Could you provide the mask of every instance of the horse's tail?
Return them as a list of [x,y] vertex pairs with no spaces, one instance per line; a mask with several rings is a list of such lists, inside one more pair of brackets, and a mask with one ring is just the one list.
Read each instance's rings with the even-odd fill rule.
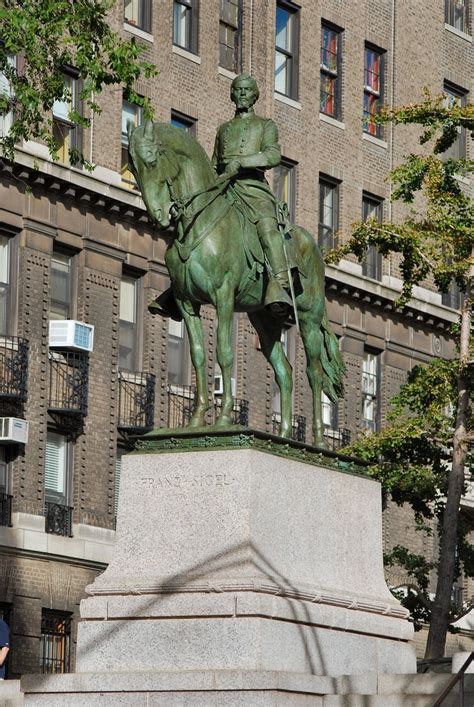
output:
[[322,389],[332,402],[336,402],[343,394],[343,375],[345,371],[345,365],[339,348],[337,339],[335,335],[331,330],[327,316],[325,315],[320,325],[322,337],[321,353],[322,379]]

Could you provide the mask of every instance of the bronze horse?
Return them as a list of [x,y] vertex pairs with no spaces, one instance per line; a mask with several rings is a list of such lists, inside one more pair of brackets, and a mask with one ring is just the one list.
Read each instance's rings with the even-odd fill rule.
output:
[[[263,305],[267,279],[258,240],[233,199],[224,180],[217,176],[205,151],[189,132],[172,126],[148,122],[130,132],[130,161],[150,217],[156,224],[172,233],[165,257],[175,300],[187,328],[193,366],[196,372],[197,392],[196,407],[189,424],[193,426],[205,426],[205,415],[210,406],[206,378],[206,355],[200,311],[201,305],[212,304],[217,311],[217,360],[222,373],[223,389],[221,412],[215,424],[220,427],[230,427],[233,402],[231,386],[233,311],[246,311],[260,338],[262,350],[273,369],[280,392],[281,406],[280,436],[290,437],[292,429],[292,369],[281,344],[284,321],[270,314]],[[312,393],[313,423],[313,443],[320,446],[324,444],[321,399],[322,390],[333,402],[341,396],[344,367],[336,338],[330,328],[326,311],[324,288],[324,262],[319,249],[310,233],[301,227],[293,226],[291,232],[298,262],[303,264],[296,292],[297,314],[307,362],[307,374]]]

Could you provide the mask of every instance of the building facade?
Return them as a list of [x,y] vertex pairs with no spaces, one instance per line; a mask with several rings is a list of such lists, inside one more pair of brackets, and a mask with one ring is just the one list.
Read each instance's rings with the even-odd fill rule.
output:
[[[56,102],[53,114],[59,161],[51,161],[43,144],[18,145],[16,162],[2,169],[0,191],[0,415],[3,424],[0,442],[0,607],[13,632],[9,669],[11,677],[27,672],[59,672],[73,669],[75,633],[80,602],[86,587],[107,564],[113,544],[121,460],[133,433],[185,423],[193,406],[193,380],[183,326],[149,314],[148,304],[168,286],[164,241],[150,223],[128,166],[126,122],[140,123],[140,109],[124,100],[117,87],[99,97],[103,111],[86,130],[68,121],[70,105],[79,107],[80,77],[69,71],[70,102]],[[146,46],[146,58],[155,63],[161,74],[136,86],[138,93],[150,97],[158,120],[192,131],[210,155],[218,125],[234,114],[229,94],[232,77],[241,72],[254,74],[261,90],[256,112],[276,120],[284,159],[268,178],[278,196],[286,200],[295,221],[311,231],[324,251],[346,237],[353,222],[363,218],[400,219],[404,208],[391,202],[387,174],[408,152],[418,150],[417,132],[407,127],[376,127],[369,118],[382,104],[399,105],[420,100],[423,86],[452,100],[470,100],[474,65],[470,0],[405,3],[395,0],[267,2],[263,0],[118,0],[110,15],[114,28]],[[411,304],[402,314],[393,307],[401,282],[396,259],[383,259],[372,250],[362,265],[349,259],[326,269],[327,308],[347,366],[346,393],[338,405],[322,400],[327,441],[335,449],[363,430],[378,430],[383,423],[390,403],[413,365],[454,353],[449,327],[457,320],[458,292],[442,297],[430,283],[416,290]],[[255,334],[245,315],[234,316],[236,422],[273,432],[279,422],[279,396]],[[301,341],[292,329],[283,341],[294,370],[294,436],[310,442],[311,402]],[[415,532],[409,510],[389,505],[384,514],[384,542],[387,549],[409,538],[412,549],[435,558],[437,538]],[[96,167],[92,174],[68,166],[67,147],[78,146]],[[210,419],[219,405],[220,375],[212,353],[208,366],[209,386],[215,397]],[[212,310],[203,308],[207,348],[214,353],[216,329]],[[449,641],[448,649],[472,649],[472,635],[463,630]],[[472,157],[472,141],[462,133],[452,150]],[[392,569],[387,582],[398,586],[407,577]],[[465,598],[472,593],[472,583],[458,586]],[[466,497],[463,510],[474,513],[474,500]],[[24,425],[13,420],[28,421],[28,441],[23,443]],[[0,130],[8,130],[9,114],[1,117]],[[423,632],[417,636],[421,652]]]

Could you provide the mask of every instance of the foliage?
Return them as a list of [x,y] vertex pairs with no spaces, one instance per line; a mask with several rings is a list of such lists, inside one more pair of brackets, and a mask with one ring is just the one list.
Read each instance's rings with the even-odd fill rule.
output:
[[[326,261],[335,262],[352,252],[362,261],[371,245],[384,256],[394,253],[399,255],[403,285],[397,304],[401,309],[408,304],[414,287],[431,278],[440,291],[447,292],[455,282],[464,294],[463,315],[453,333],[459,344],[458,357],[451,360],[435,359],[428,365],[414,367],[401,391],[392,401],[386,427],[379,432],[359,439],[346,451],[369,462],[369,474],[381,481],[384,494],[398,504],[409,504],[413,509],[418,529],[433,533],[433,519],[440,535],[440,561],[450,568],[448,586],[440,571],[434,601],[427,593],[430,573],[438,567],[402,546],[395,547],[385,558],[386,566],[401,566],[410,580],[394,591],[410,610],[416,629],[431,619],[428,657],[442,654],[448,621],[455,619],[456,607],[449,606],[453,579],[463,570],[464,575],[474,576],[474,548],[467,539],[473,525],[458,509],[465,467],[473,468],[470,451],[473,379],[472,294],[474,238],[474,207],[458,178],[474,172],[474,162],[465,160],[447,159],[442,155],[458,137],[460,129],[469,130],[474,138],[474,106],[448,105],[444,96],[433,98],[426,91],[423,103],[383,111],[375,121],[423,126],[420,144],[427,146],[431,140],[431,150],[409,155],[390,175],[393,186],[392,199],[419,206],[419,210],[412,209],[405,220],[395,223],[378,223],[374,220],[354,224],[349,240],[327,256]],[[448,522],[447,506],[451,503]]]
[[[142,58],[143,47],[134,40],[124,41],[109,26],[108,14],[116,0],[4,0],[0,4],[0,69],[10,84],[10,95],[0,95],[0,113],[13,109],[14,121],[9,134],[0,138],[0,151],[7,160],[13,160],[15,145],[21,141],[33,140],[45,142],[53,159],[57,159],[57,145],[52,134],[52,111],[55,100],[70,100],[64,80],[64,70],[73,66],[81,79],[80,99],[83,110],[70,112],[69,119],[81,127],[89,127],[93,115],[102,111],[96,99],[107,86],[122,86],[126,100],[143,106],[146,116],[152,116],[149,101],[135,93],[134,84],[141,76],[150,77],[156,74],[155,67]],[[91,168],[80,151],[73,149],[69,152],[71,165],[79,163]],[[17,67],[10,63],[9,56],[17,56]]]

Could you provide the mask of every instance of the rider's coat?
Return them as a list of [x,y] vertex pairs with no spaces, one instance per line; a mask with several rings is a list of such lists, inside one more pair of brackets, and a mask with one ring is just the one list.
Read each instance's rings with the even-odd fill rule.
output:
[[238,115],[218,128],[212,160],[219,174],[225,171],[226,164],[237,158],[241,165],[239,172],[232,180],[229,189],[236,197],[247,217],[255,223],[265,218],[277,218],[276,200],[265,178],[264,170],[277,166],[281,161],[281,152],[279,143],[277,126],[273,120],[260,117],[251,112],[242,116]]

